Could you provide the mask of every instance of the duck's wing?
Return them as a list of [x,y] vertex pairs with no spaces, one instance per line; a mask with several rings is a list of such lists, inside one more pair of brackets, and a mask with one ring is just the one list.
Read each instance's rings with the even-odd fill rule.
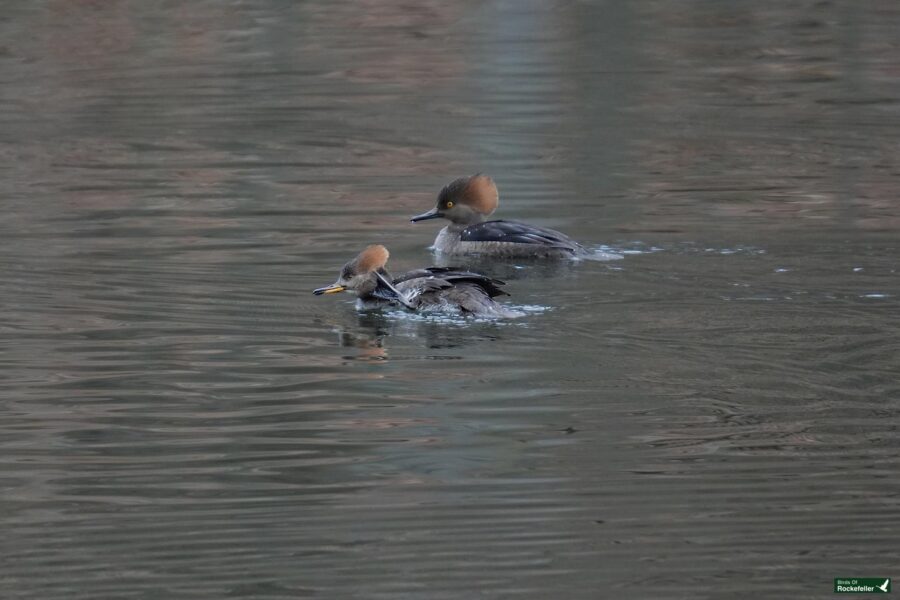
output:
[[466,227],[461,233],[460,240],[466,242],[494,242],[531,244],[569,250],[576,253],[582,246],[561,232],[550,229],[513,221],[495,220],[476,224]]
[[393,284],[400,289],[416,289],[422,292],[446,289],[460,283],[469,283],[480,286],[490,298],[509,294],[498,287],[505,285],[505,282],[480,274],[453,267],[429,267],[408,272],[398,276],[393,280]]
[[370,294],[379,299],[398,303],[410,309],[416,309],[415,304],[409,301],[402,290],[395,286],[388,273],[383,269],[375,272],[376,280],[376,287]]

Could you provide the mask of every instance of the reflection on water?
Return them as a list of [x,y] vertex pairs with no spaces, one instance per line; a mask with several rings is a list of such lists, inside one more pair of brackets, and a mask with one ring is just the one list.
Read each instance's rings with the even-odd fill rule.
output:
[[[0,26],[0,197],[0,388],[3,554],[0,597],[38,599],[154,598],[771,597],[829,595],[834,576],[896,576],[898,433],[898,183],[900,6],[885,0],[864,3],[538,2],[184,3],[48,0],[7,5]],[[493,175],[503,195],[497,216],[555,228],[619,259],[555,264],[467,262],[508,282],[509,303],[528,312],[514,321],[419,318],[402,312],[359,313],[348,296],[326,303],[308,293],[362,246],[387,242],[397,271],[443,260],[427,252],[435,231],[408,223],[447,181],[479,170]]]

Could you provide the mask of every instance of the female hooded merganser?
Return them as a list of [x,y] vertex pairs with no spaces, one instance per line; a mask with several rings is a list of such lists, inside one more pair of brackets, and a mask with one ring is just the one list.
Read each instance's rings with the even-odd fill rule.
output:
[[484,220],[496,210],[499,199],[497,188],[491,178],[481,173],[470,177],[456,179],[441,190],[434,209],[412,218],[412,222],[441,218],[447,218],[452,223],[440,230],[433,247],[440,252],[454,255],[465,254],[481,254],[502,257],[569,258],[588,255],[587,251],[579,244],[564,234],[554,230],[513,221],[497,220]]
[[356,257],[344,265],[336,282],[332,285],[314,290],[315,295],[330,294],[351,290],[357,293],[357,307],[361,309],[378,308],[398,304],[415,311],[449,310],[467,315],[511,317],[520,315],[493,301],[494,296],[509,295],[499,288],[504,282],[479,274],[448,267],[431,267],[414,270],[393,278],[384,267],[390,255],[383,245],[370,245]]

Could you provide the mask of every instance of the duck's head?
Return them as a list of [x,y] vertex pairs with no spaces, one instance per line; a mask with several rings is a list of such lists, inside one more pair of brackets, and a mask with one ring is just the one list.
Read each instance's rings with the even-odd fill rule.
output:
[[489,176],[482,174],[477,174],[470,177],[459,178],[444,187],[439,194],[435,208],[427,212],[412,218],[410,222],[416,222],[439,218],[445,218],[456,224],[468,225],[482,222],[488,216],[494,212],[498,205],[499,197],[497,187]]
[[401,292],[395,288],[391,282],[391,278],[385,267],[389,254],[388,250],[382,245],[370,245],[342,267],[338,279],[331,285],[313,290],[314,295],[332,294],[347,291],[353,291],[361,298],[373,297],[398,302],[408,308],[413,308]]

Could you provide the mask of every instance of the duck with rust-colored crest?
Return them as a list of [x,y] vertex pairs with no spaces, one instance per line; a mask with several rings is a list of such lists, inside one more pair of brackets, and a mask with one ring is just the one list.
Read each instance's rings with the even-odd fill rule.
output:
[[416,312],[452,312],[465,315],[500,317],[512,317],[520,315],[493,300],[496,296],[508,295],[500,289],[504,282],[476,273],[449,267],[429,267],[410,271],[393,278],[385,268],[390,253],[383,245],[371,245],[342,267],[337,281],[331,285],[314,290],[313,294],[320,295],[351,291],[356,292],[358,309],[368,309],[395,306],[401,306]]
[[439,232],[433,246],[439,252],[452,255],[481,255],[505,258],[532,258],[545,259],[576,258],[589,255],[585,248],[564,234],[554,230],[515,221],[499,220],[485,220],[497,209],[499,198],[497,187],[488,175],[478,174],[472,176],[456,179],[441,190],[435,208],[411,219],[413,223],[443,217],[451,222]]

